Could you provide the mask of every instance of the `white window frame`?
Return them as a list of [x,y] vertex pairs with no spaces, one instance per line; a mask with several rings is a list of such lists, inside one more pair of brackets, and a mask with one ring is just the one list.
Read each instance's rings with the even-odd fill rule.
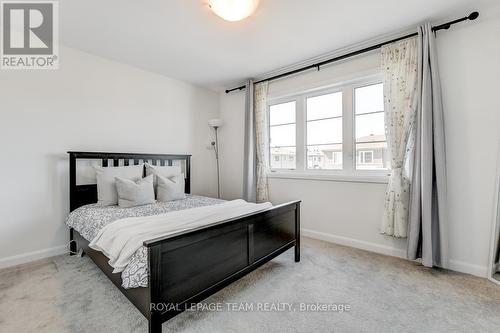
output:
[[[291,102],[295,101],[296,111],[295,123],[296,127],[296,169],[270,169],[269,177],[276,178],[308,179],[334,181],[345,181],[377,183],[387,183],[388,180],[389,170],[356,170],[356,163],[355,114],[354,89],[380,83],[382,82],[381,74],[376,74],[341,82],[328,86],[307,90],[290,95],[270,98],[267,103],[268,120],[269,122],[270,107],[277,104]],[[342,144],[343,166],[342,170],[328,169],[307,169],[307,115],[306,104],[307,98],[333,93],[342,91],[343,99],[343,111],[342,118],[343,140]],[[268,134],[270,139],[270,128],[269,123],[267,125]],[[271,156],[271,150],[269,147],[268,151],[269,161]]]

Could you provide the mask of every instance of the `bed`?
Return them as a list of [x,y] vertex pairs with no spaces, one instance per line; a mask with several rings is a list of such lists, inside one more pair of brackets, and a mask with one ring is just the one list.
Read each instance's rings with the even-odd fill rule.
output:
[[[191,155],[85,152],[69,152],[70,194],[70,210],[74,218],[67,221],[70,228],[71,252],[76,253],[80,249],[92,259],[95,263],[148,320],[150,332],[161,332],[161,324],[291,248],[295,248],[294,257],[296,262],[300,262],[300,201],[295,201],[275,206],[256,212],[220,221],[208,225],[145,241],[140,251],[133,259],[133,267],[120,273],[113,273],[113,269],[108,263],[108,259],[104,254],[89,247],[90,240],[102,225],[124,217],[150,215],[196,207],[221,204],[221,200],[190,195],[190,173]],[[155,165],[172,165],[177,162],[184,168],[186,199],[178,202],[157,204],[131,209],[108,207],[104,209],[96,207],[97,197],[97,186],[93,184],[77,184],[77,168],[79,160],[99,160],[102,166],[137,165],[143,161]]]

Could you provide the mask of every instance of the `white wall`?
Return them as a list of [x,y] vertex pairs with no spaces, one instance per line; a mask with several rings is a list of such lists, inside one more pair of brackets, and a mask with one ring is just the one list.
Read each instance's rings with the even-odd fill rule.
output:
[[220,116],[224,122],[223,126],[219,130],[220,171],[221,173],[221,196],[228,199],[242,198],[243,186],[244,128],[244,118],[245,92],[237,92],[232,94],[221,94],[220,103]]
[[448,206],[450,238],[451,267],[462,267],[482,275],[486,273],[494,209],[494,193],[497,157],[499,149],[500,129],[500,105],[498,100],[500,85],[500,44],[497,39],[500,34],[500,5],[494,9],[481,12],[481,17],[478,21],[455,26],[450,31],[439,34],[439,60],[445,111],[445,127],[448,170]]
[[[500,132],[500,112],[497,100],[500,77],[500,43],[496,42],[500,33],[500,15],[497,9],[483,13],[480,20],[455,26],[449,31],[439,33],[438,42],[440,67],[444,98],[447,142],[449,201],[448,205],[450,246],[450,268],[482,276],[486,276],[491,225],[493,218],[493,197],[496,162]],[[270,183],[271,200],[276,203],[294,199],[302,199],[302,227],[307,235],[386,254],[405,256],[405,241],[379,235],[378,230],[382,214],[385,184],[337,182],[327,181],[271,178]],[[243,145],[244,93],[238,92],[228,95],[221,93],[221,116],[226,122],[221,137],[222,144],[223,196],[234,198],[241,194],[241,160]],[[318,85],[345,78],[351,72],[368,72],[376,60],[369,55],[350,62],[346,62],[322,70],[271,83],[269,90],[271,96],[291,92],[314,82]]]
[[63,252],[68,238],[68,230],[63,222],[68,212],[68,150],[167,153],[192,153],[192,189],[194,193],[214,196],[216,192],[213,152],[205,149],[211,135],[207,120],[218,115],[219,99],[216,93],[162,76],[106,60],[72,49],[62,47],[60,54],[61,63],[59,71],[0,71],[0,168],[2,176],[0,191],[0,267]]

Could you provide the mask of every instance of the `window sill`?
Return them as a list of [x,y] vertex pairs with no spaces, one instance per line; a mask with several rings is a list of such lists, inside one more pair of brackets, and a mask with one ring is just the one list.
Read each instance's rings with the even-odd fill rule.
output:
[[390,176],[383,174],[378,174],[374,175],[366,174],[359,174],[357,175],[349,174],[318,173],[310,172],[284,171],[272,171],[267,173],[269,178],[284,179],[311,180],[322,181],[343,182],[364,183],[387,184]]

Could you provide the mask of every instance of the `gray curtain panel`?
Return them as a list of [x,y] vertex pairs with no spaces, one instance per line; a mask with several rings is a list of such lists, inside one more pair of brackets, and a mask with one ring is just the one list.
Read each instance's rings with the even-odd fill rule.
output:
[[446,207],[446,165],[443,108],[440,82],[438,70],[435,36],[429,23],[419,27],[419,31],[418,98],[415,133],[415,146],[413,163],[408,232],[407,253],[409,259],[422,258],[423,265],[430,267],[434,266],[447,267],[447,236],[445,211]]
[[244,145],[244,156],[243,179],[243,199],[249,202],[256,202],[257,196],[257,177],[256,173],[257,161],[256,146],[255,142],[256,138],[255,130],[254,99],[254,84],[252,80],[249,80],[246,85],[245,110],[245,122]]

